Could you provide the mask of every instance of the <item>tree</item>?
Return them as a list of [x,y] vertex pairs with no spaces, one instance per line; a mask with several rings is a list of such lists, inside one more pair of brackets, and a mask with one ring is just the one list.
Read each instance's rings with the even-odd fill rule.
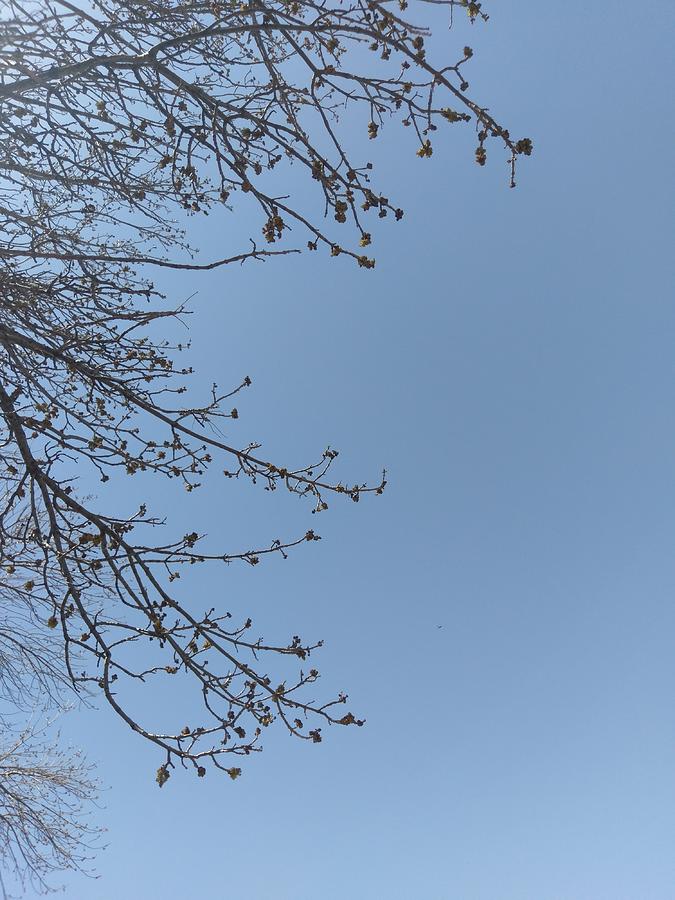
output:
[[[97,844],[98,828],[90,824],[88,815],[97,788],[80,753],[61,749],[55,743],[51,716],[65,708],[69,685],[58,645],[41,640],[47,611],[39,599],[6,572],[1,575],[2,602],[0,609],[0,822],[0,855],[5,873],[9,873],[19,884],[28,882],[37,890],[48,890],[48,876],[56,869],[83,869]],[[3,558],[16,555],[27,522],[6,515],[3,526],[4,547]],[[0,875],[1,896],[8,897],[7,887]],[[59,579],[58,570],[49,574],[53,584]],[[9,498],[5,494],[3,507]]]
[[[78,753],[65,751],[56,746],[44,727],[31,723],[17,733],[4,731],[0,753],[0,854],[5,872],[9,872],[25,885],[27,881],[38,891],[49,890],[48,878],[55,869],[83,869],[89,859],[88,852],[95,849],[98,829],[88,823],[87,812],[96,789],[88,768]],[[7,898],[6,887],[0,875],[0,887]]]
[[[426,56],[427,31],[406,21],[408,2],[295,0],[98,0],[81,6],[67,0],[7,0],[0,21],[0,212],[3,224],[0,239],[0,408],[3,431],[0,467],[6,493],[0,513],[0,551],[5,572],[20,583],[23,602],[44,610],[42,625],[73,689],[100,695],[127,725],[161,751],[157,782],[162,787],[178,761],[204,777],[208,763],[236,778],[241,770],[229,761],[260,749],[262,732],[276,720],[301,740],[320,742],[325,724],[362,725],[346,707],[344,694],[322,703],[309,700],[304,689],[319,677],[310,660],[318,645],[293,635],[287,643],[269,644],[251,636],[251,619],[235,623],[220,609],[192,610],[175,583],[190,564],[241,561],[251,564],[320,537],[313,531],[250,552],[206,554],[197,529],[158,542],[149,532],[161,524],[144,505],[120,518],[104,493],[119,477],[151,474],[195,491],[206,468],[225,459],[225,477],[247,478],[269,490],[283,488],[311,501],[314,512],[324,511],[333,493],[355,501],[386,486],[336,482],[329,472],[338,453],[328,448],[310,465],[292,466],[270,462],[256,445],[233,447],[221,438],[218,423],[238,416],[234,396],[250,384],[248,377],[231,393],[214,392],[198,406],[180,406],[191,369],[175,364],[182,349],[162,339],[162,320],[180,316],[183,308],[169,306],[150,280],[153,267],[202,270],[300,252],[288,234],[306,231],[305,247],[371,269],[369,219],[404,214],[374,183],[372,165],[354,162],[342,138],[338,112],[353,108],[370,140],[378,139],[388,118],[399,118],[414,136],[413,152],[423,160],[431,156],[433,131],[458,123],[474,123],[477,133],[476,163],[485,165],[489,143],[504,147],[514,185],[516,158],[533,150],[529,139],[517,140],[469,95],[465,72],[474,51],[464,46],[455,62],[432,63]],[[248,204],[260,214],[261,234],[220,260],[196,261],[173,215],[226,214],[237,204]],[[201,703],[197,726],[172,725],[160,733],[138,719],[126,697],[136,686],[179,677],[189,678]],[[473,23],[488,20],[480,2],[434,0]],[[297,201],[286,180],[291,168],[315,186],[315,200]],[[76,469],[95,473],[102,485],[99,497],[88,500],[74,477]],[[300,672],[291,678],[286,663],[296,660]]]

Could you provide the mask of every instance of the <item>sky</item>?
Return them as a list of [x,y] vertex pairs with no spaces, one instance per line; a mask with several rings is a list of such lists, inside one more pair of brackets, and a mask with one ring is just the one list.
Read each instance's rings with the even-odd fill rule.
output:
[[[95,879],[63,876],[67,900],[235,900],[675,900],[675,615],[674,338],[670,105],[673,79],[666,2],[491,3],[488,26],[440,28],[435,45],[472,46],[471,88],[517,136],[531,136],[536,152],[520,166],[517,189],[509,190],[507,168],[495,147],[484,170],[474,165],[471,130],[448,129],[429,161],[416,158],[408,134],[388,124],[377,147],[380,178],[407,216],[373,232],[377,267],[371,272],[316,254],[163,282],[178,300],[196,291],[190,325],[194,359],[204,385],[254,380],[227,435],[240,442],[262,439],[270,457],[302,463],[329,444],[340,449],[337,473],[347,481],[376,480],[386,464],[390,482],[383,497],[334,504],[317,520],[299,500],[221,481],[189,499],[191,521],[232,547],[315,528],[324,538],[281,560],[200,575],[199,591],[252,617],[261,634],[324,637],[326,644],[317,660],[325,695],[347,689],[353,709],[368,721],[362,729],[331,729],[320,746],[269,734],[264,753],[243,762],[241,779],[174,777],[160,792],[153,776],[162,759],[105,710],[73,712],[62,721],[63,736],[86,750],[103,783],[98,818],[108,828]],[[193,238],[207,256],[232,248],[236,219],[194,223]],[[413,16],[429,21],[430,9],[411,2]],[[347,136],[367,153],[363,128]]]

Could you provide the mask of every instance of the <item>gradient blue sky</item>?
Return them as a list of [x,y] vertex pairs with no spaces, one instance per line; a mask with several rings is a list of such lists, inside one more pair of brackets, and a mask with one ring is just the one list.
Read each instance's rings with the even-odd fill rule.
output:
[[[438,139],[432,160],[417,160],[407,133],[388,125],[380,151],[380,181],[408,212],[403,222],[374,231],[377,268],[371,273],[316,255],[165,283],[179,299],[198,289],[191,328],[202,383],[233,384],[249,373],[255,384],[238,405],[242,417],[228,432],[238,440],[264,439],[270,457],[302,462],[329,443],[341,449],[339,474],[350,482],[390,469],[390,487],[381,499],[335,505],[318,523],[298,501],[225,482],[189,500],[196,522],[234,548],[315,526],[325,539],[281,560],[201,576],[200,591],[252,617],[260,634],[285,637],[296,632],[327,639],[319,661],[326,693],[345,688],[368,727],[331,731],[319,747],[269,735],[265,754],[245,762],[242,779],[176,777],[160,792],[153,780],[159,758],[106,712],[71,714],[62,730],[99,765],[108,848],[98,859],[99,879],[65,878],[68,900],[235,900],[673,900],[675,896],[675,529],[675,376],[672,232],[671,2],[491,3],[489,26],[441,31],[439,40],[473,45],[472,88],[516,134],[532,136],[536,154],[521,166],[518,189],[510,192],[501,154],[494,150],[484,171],[473,164],[470,128]],[[237,221],[212,219],[195,234],[206,255],[232,248]],[[362,127],[350,139],[370,153]]]

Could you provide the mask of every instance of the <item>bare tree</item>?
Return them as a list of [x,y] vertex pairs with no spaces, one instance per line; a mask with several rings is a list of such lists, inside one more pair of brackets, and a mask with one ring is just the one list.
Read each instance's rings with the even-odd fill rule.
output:
[[[1,896],[8,897],[10,887],[24,888],[29,885],[38,891],[49,891],[48,877],[57,869],[85,869],[90,855],[98,845],[99,829],[89,821],[96,790],[89,767],[78,752],[60,748],[54,729],[56,716],[66,709],[72,688],[64,666],[61,641],[45,639],[44,624],[51,611],[45,600],[18,582],[12,564],[6,564],[0,578],[0,856],[3,874],[13,879],[11,887],[0,877]],[[29,523],[6,513],[2,533],[2,559],[19,559]],[[49,575],[54,586],[60,577],[57,569]],[[4,506],[9,496],[5,491]]]
[[[87,817],[96,789],[88,767],[77,752],[69,752],[59,748],[47,727],[29,723],[19,732],[4,732],[0,750],[0,856],[5,874],[11,874],[20,885],[30,884],[36,891],[50,890],[48,878],[56,870],[70,869],[85,871],[91,854],[96,848],[99,829],[89,824]],[[0,875],[0,887],[7,898],[7,887]]]
[[[220,608],[194,610],[177,581],[191,564],[259,561],[320,537],[313,531],[254,550],[205,552],[198,528],[158,541],[150,532],[160,524],[143,504],[125,516],[115,515],[104,491],[120,477],[152,474],[193,492],[210,464],[224,466],[224,474],[305,497],[316,513],[325,510],[332,494],[356,501],[386,484],[347,484],[330,476],[336,452],[328,448],[307,466],[271,462],[257,445],[234,446],[223,439],[219,424],[238,417],[235,397],[251,380],[226,393],[214,392],[199,405],[180,405],[191,370],[175,363],[183,348],[162,340],[161,320],[181,315],[160,296],[148,274],[157,266],[196,271],[310,249],[372,269],[370,219],[404,216],[393,200],[374,184],[371,164],[354,162],[342,137],[338,114],[353,107],[369,139],[378,140],[390,119],[400,119],[412,135],[411,156],[430,158],[436,129],[472,122],[477,132],[476,162],[484,166],[490,143],[505,151],[513,185],[516,159],[532,150],[530,139],[515,140],[469,92],[465,72],[473,50],[459,47],[454,60],[435,63],[426,58],[426,30],[406,21],[408,2],[295,0],[99,0],[80,6],[68,0],[7,0],[0,21],[0,418],[3,428],[0,464],[7,491],[0,513],[2,564],[20,583],[58,644],[70,685],[100,694],[120,718],[161,752],[157,781],[162,787],[178,761],[203,777],[208,763],[238,778],[232,759],[260,749],[262,732],[276,720],[297,738],[320,743],[324,726],[363,724],[345,706],[346,696],[315,702],[306,691],[319,677],[309,659],[319,645],[294,636],[278,644],[252,636],[251,619],[235,622]],[[259,211],[261,232],[220,260],[196,261],[174,216],[227,214],[236,202]],[[177,721],[158,731],[135,714],[129,697],[158,679],[188,678],[200,703],[192,726]],[[462,0],[434,0],[472,23],[488,19],[481,4]],[[92,471],[102,484],[100,498],[87,500],[74,477],[76,471]],[[314,199],[297,200],[292,186],[300,177],[316,187]],[[20,541],[7,539],[16,520],[23,522]],[[37,677],[47,670],[35,655]]]

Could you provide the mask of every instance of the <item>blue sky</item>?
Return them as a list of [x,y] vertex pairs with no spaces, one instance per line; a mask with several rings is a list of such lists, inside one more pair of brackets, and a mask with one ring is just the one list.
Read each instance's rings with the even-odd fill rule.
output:
[[[404,222],[374,231],[377,268],[369,273],[317,254],[164,283],[180,299],[198,289],[191,325],[195,361],[204,385],[254,379],[229,433],[238,440],[261,439],[276,459],[302,462],[329,443],[341,449],[339,474],[351,483],[389,470],[390,486],[382,498],[334,505],[318,522],[299,501],[220,481],[173,511],[234,547],[315,527],[325,538],[282,560],[200,575],[199,591],[251,617],[262,634],[322,636],[327,643],[318,660],[327,694],[345,688],[367,727],[331,731],[318,747],[270,735],[263,754],[245,763],[241,780],[176,777],[160,792],[154,782],[157,756],[105,711],[70,714],[62,730],[99,765],[108,848],[98,859],[99,880],[65,877],[68,900],[176,900],[187,897],[259,900],[667,900],[675,899],[675,620],[674,337],[669,109],[673,74],[666,28],[673,11],[666,3],[493,3],[489,26],[441,33],[437,40],[473,46],[472,88],[515,133],[533,138],[536,153],[520,167],[518,190],[511,191],[500,153],[494,150],[484,171],[473,164],[470,129],[438,138],[432,160],[417,160],[406,133],[388,125],[378,146],[380,181],[406,210]],[[237,221],[196,223],[196,240],[206,255],[232,248]],[[363,129],[349,128],[352,144],[370,152]]]

